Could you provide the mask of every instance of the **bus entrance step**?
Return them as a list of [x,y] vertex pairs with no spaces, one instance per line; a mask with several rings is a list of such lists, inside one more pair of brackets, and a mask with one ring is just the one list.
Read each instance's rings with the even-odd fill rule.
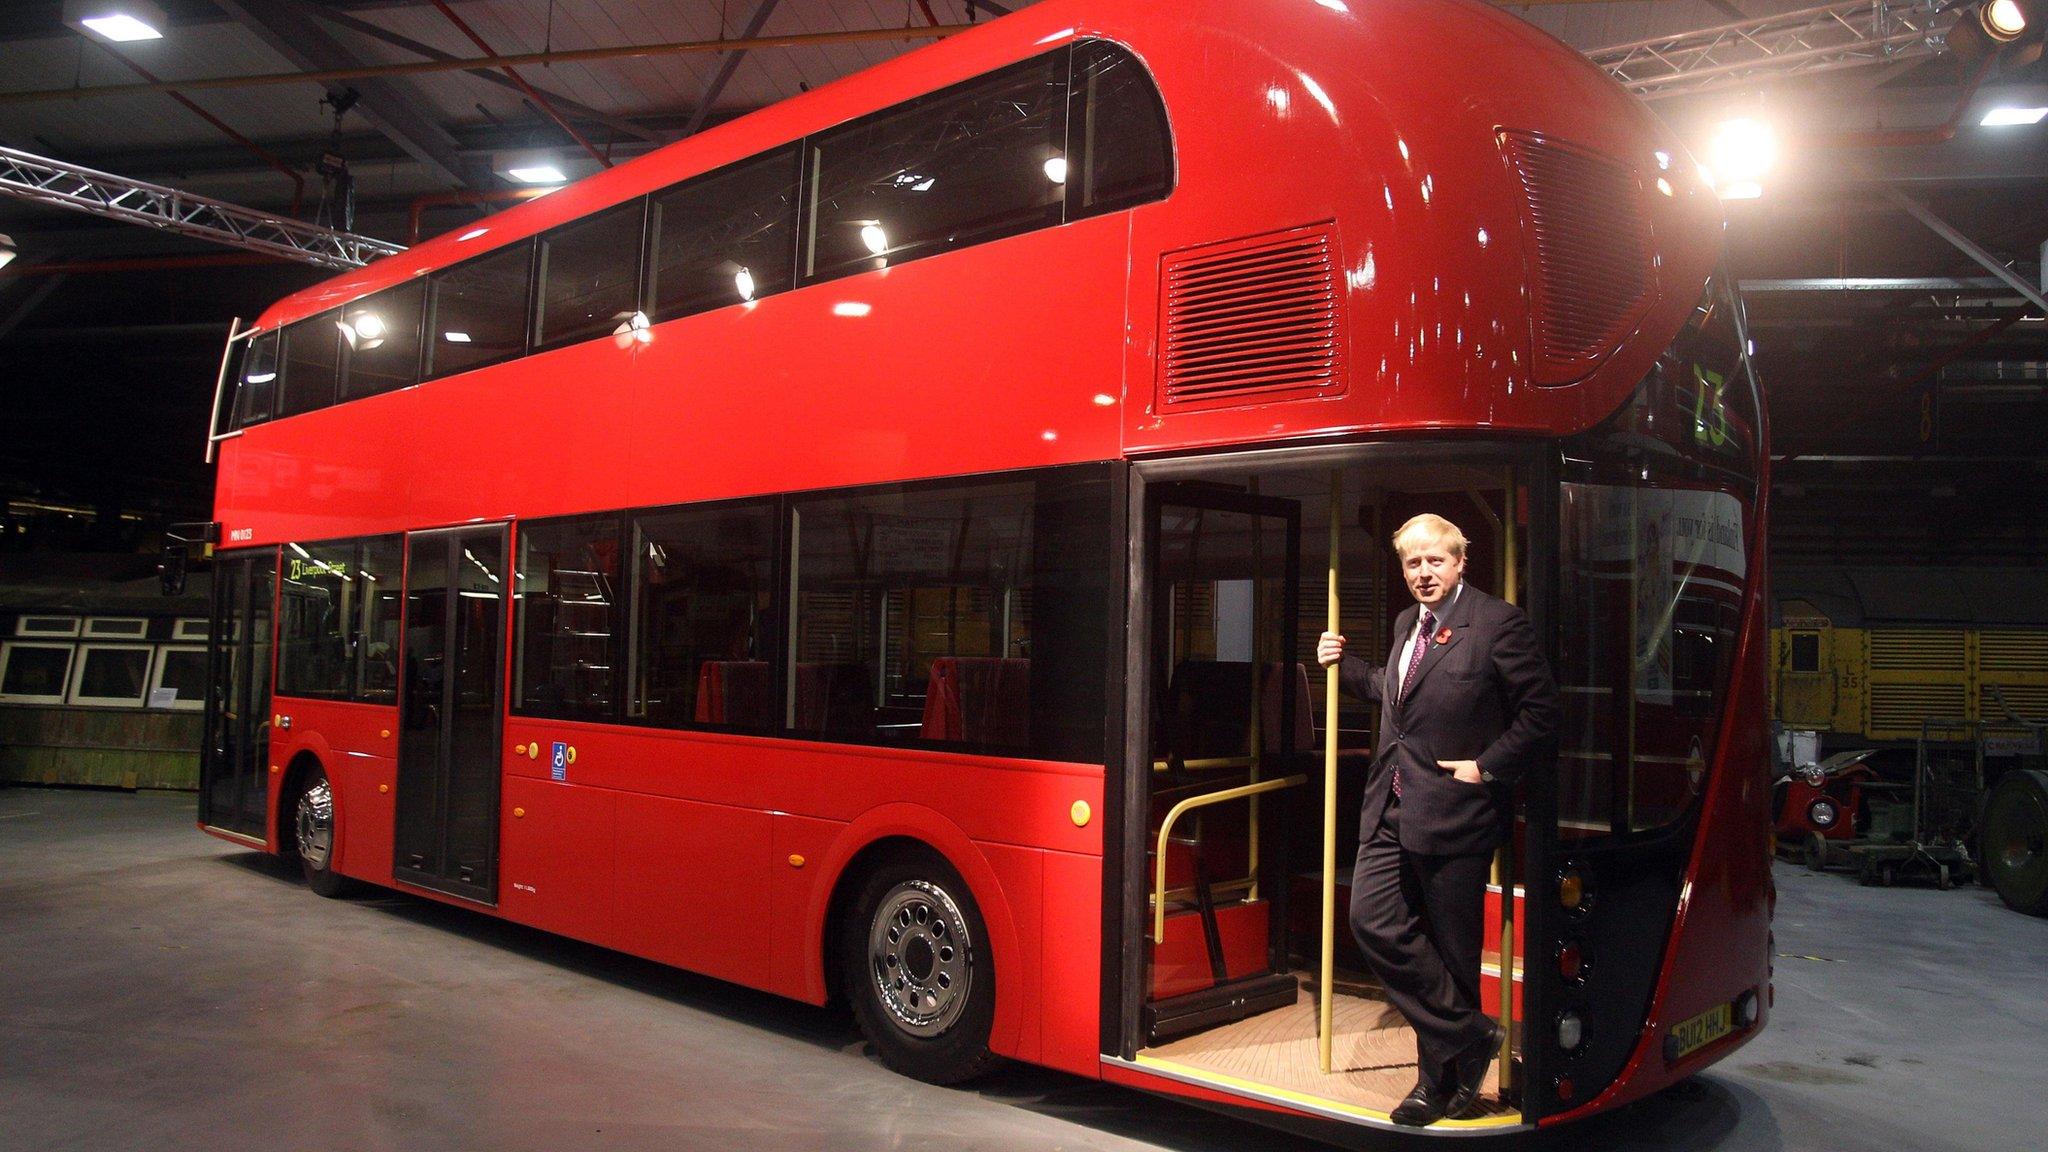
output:
[[1205,1028],[1246,1018],[1293,1004],[1298,996],[1298,981],[1291,972],[1262,974],[1151,1002],[1145,1005],[1143,1019],[1149,1046]]

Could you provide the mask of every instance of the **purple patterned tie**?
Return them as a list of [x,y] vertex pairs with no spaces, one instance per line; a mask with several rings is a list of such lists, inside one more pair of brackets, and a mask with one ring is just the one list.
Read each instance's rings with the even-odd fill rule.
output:
[[1420,623],[1413,651],[1401,684],[1400,698],[1404,700],[1412,687],[1416,673],[1430,645],[1430,639],[1435,627],[1435,619],[1429,610],[1421,611]]
[[[1421,612],[1419,625],[1413,651],[1400,685],[1399,699],[1404,701],[1413,683],[1421,662],[1430,645],[1430,639],[1435,627],[1435,617],[1426,609]],[[1391,782],[1394,797],[1399,798],[1402,793],[1400,766],[1397,760]]]

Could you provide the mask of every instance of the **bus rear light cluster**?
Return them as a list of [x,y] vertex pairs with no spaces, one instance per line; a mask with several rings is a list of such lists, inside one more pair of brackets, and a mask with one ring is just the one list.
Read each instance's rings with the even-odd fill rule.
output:
[[1573,1100],[1575,1096],[1575,1085],[1572,1078],[1568,1075],[1558,1076],[1554,1083],[1554,1095],[1558,1101],[1567,1103]]
[[1577,865],[1568,865],[1559,873],[1558,888],[1558,899],[1563,909],[1574,917],[1581,917],[1589,911],[1594,895],[1581,870]]
[[1559,974],[1567,983],[1576,984],[1582,980],[1586,971],[1585,959],[1581,945],[1576,942],[1568,942],[1560,948],[1558,955]]
[[1742,993],[1737,999],[1734,1006],[1734,1021],[1737,1027],[1746,1029],[1754,1026],[1760,1017],[1761,1011],[1761,1001],[1755,990],[1749,990]]

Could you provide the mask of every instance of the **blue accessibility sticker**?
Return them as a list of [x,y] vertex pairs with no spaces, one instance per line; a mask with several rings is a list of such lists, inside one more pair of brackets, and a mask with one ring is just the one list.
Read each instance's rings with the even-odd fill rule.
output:
[[568,746],[565,741],[552,743],[551,762],[551,779],[555,781],[565,781],[568,756]]

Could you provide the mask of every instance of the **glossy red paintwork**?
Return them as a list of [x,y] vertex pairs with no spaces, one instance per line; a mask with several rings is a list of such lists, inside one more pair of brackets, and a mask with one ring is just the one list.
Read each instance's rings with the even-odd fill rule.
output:
[[[1050,0],[705,133],[282,301],[259,321],[267,329],[1082,36],[1127,44],[1155,76],[1173,128],[1178,183],[1166,200],[655,326],[647,342],[589,342],[251,429],[223,443],[216,510],[226,546],[347,536],[454,524],[1385,431],[1573,433],[1620,405],[1696,301],[1719,252],[1719,208],[1673,135],[1578,55],[1510,16],[1471,0]],[[997,966],[996,1050],[1057,1067],[1251,1108],[1267,1106],[1099,1064],[1103,769],[694,733],[619,729],[508,718],[498,914],[813,1002],[826,996],[826,923],[837,880],[862,851],[888,837],[912,838],[945,855],[979,903]],[[1161,259],[1179,249],[1328,221],[1339,252],[1342,390],[1314,401],[1163,414],[1154,401]],[[1534,387],[1522,191],[1495,143],[1499,129],[1543,133],[1626,163],[1671,194],[1649,194],[1659,289],[1639,329],[1578,385]],[[1658,1008],[1663,1020],[1751,975],[1761,852],[1748,853],[1752,797],[1733,769],[1720,772]],[[301,705],[292,754],[335,755],[342,871],[390,884],[389,741],[367,742],[395,711]],[[516,747],[558,739],[578,747],[566,783]],[[1609,1096],[1635,1096],[1670,1077],[1633,1067]],[[1747,671],[1730,715],[1761,716],[1760,683]],[[1720,745],[1723,765],[1745,762],[1748,732]],[[1744,644],[1757,643],[1758,582]]]

